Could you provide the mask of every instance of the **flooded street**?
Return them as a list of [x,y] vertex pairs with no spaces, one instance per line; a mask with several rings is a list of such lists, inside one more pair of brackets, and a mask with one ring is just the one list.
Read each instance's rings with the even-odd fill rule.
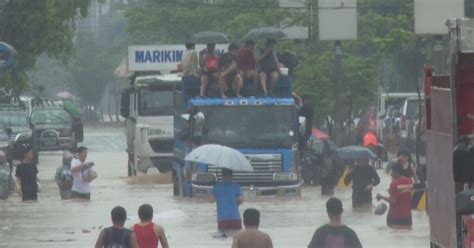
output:
[[[61,152],[40,153],[39,175],[42,187],[38,203],[22,203],[16,193],[5,201],[0,201],[0,247],[93,247],[100,229],[111,225],[110,210],[117,205],[125,207],[129,216],[126,225],[130,226],[137,221],[137,209],[143,203],[149,203],[155,208],[155,221],[164,227],[171,247],[230,247],[231,239],[216,239],[211,237],[216,231],[216,213],[214,204],[210,204],[204,199],[190,199],[176,198],[172,196],[172,186],[168,177],[161,175],[151,175],[127,178],[125,143],[125,134],[118,128],[86,129],[84,145],[89,146],[89,160],[95,162],[98,178],[93,184],[91,202],[61,201],[56,184],[53,179],[55,171],[61,161]],[[305,187],[301,198],[284,199],[280,198],[268,198],[248,199],[241,207],[241,211],[251,206],[261,210],[261,229],[271,235],[275,247],[307,247],[315,229],[328,221],[324,204],[327,198],[320,196],[320,187]],[[429,247],[429,233],[428,218],[425,212],[413,212],[413,230],[391,230],[386,227],[385,216],[376,216],[371,211],[361,212],[353,212],[351,208],[351,190],[336,191],[336,196],[342,199],[345,209],[343,221],[354,229],[365,247]],[[385,193],[391,179],[381,170],[377,170],[383,182],[375,188],[374,197],[377,192]]]

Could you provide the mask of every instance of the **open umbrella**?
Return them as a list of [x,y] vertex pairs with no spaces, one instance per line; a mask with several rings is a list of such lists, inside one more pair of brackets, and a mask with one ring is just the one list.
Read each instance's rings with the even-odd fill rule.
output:
[[312,136],[313,136],[320,140],[325,140],[329,139],[329,135],[320,130],[316,128],[312,128]]
[[340,158],[343,159],[347,160],[356,159],[373,159],[377,158],[377,155],[370,150],[370,149],[358,146],[348,146],[338,149],[337,148],[337,153]]
[[230,41],[226,34],[218,32],[212,31],[200,31],[202,32],[194,33],[189,40],[197,44],[207,44],[211,43],[220,44],[225,44],[230,42]]
[[245,171],[252,172],[253,168],[250,163],[248,159],[240,152],[232,148],[220,145],[210,144],[206,144],[208,145],[203,145],[195,149],[185,157],[186,161],[201,163],[217,166],[217,167],[230,169],[234,171]]
[[286,36],[282,29],[274,27],[263,27],[261,28],[253,29],[247,34],[247,38],[252,40],[263,39],[278,39],[285,38]]

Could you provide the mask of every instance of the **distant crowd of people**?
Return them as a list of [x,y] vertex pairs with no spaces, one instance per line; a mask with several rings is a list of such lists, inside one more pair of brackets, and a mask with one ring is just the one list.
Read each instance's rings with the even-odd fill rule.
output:
[[[200,79],[200,97],[206,96],[208,89],[217,87],[222,98],[228,97],[232,91],[236,97],[241,97],[241,91],[245,81],[249,81],[255,91],[259,86],[262,91],[264,96],[272,95],[278,79],[281,74],[280,65],[276,51],[276,40],[268,39],[263,49],[255,49],[255,42],[252,40],[247,40],[244,46],[240,48],[237,44],[231,43],[228,47],[228,51],[221,55],[216,51],[214,43],[208,44],[206,48],[199,52],[199,57],[194,43],[186,43],[186,51],[183,55],[182,63],[183,77],[195,77]],[[268,80],[271,85],[266,85]]]
[[[97,173],[94,169],[94,163],[87,160],[87,148],[82,146],[77,148],[76,152],[72,151],[64,151],[61,165],[57,169],[54,178],[58,186],[61,200],[71,199],[77,199],[90,200],[91,194],[91,190],[90,183],[97,178]],[[7,162],[6,154],[0,151],[0,199],[7,199],[15,188],[17,192],[21,197],[23,201],[37,201],[40,188],[40,184],[37,175],[39,171],[34,159],[34,154],[31,146],[25,146],[23,150],[23,158],[16,167],[14,176],[17,180],[13,180],[13,172],[11,164]]]

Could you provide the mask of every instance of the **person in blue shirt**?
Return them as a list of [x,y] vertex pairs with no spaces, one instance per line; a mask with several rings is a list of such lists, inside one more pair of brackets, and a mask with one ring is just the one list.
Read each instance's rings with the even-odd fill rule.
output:
[[240,185],[232,180],[232,170],[222,168],[223,181],[219,182],[214,185],[212,194],[210,198],[210,202],[213,203],[215,202],[217,206],[217,212],[218,230],[225,235],[225,231],[230,230],[241,230],[242,228],[241,215],[240,217],[239,205],[243,204],[243,199]]

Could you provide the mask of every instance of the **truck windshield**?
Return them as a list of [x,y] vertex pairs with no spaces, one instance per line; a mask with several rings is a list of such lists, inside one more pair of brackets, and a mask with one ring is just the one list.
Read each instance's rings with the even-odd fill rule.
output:
[[68,112],[62,109],[38,109],[33,111],[31,118],[32,123],[35,124],[53,124],[68,125],[72,123],[72,121],[71,117]]
[[141,89],[139,95],[138,99],[139,103],[139,112],[138,110],[140,116],[150,116],[169,115],[173,115],[173,95],[174,95],[172,90],[152,89]]
[[197,122],[193,131],[193,136],[200,139],[201,143],[215,143],[225,145],[232,147],[286,147],[290,146],[296,141],[295,114],[295,108],[292,106],[284,106],[272,105],[270,106],[237,106],[233,107],[213,106],[198,106],[196,113],[200,112],[204,114],[204,120],[200,126]]
[[28,122],[26,113],[22,112],[11,112],[7,111],[9,112],[0,112],[0,122],[2,126],[7,127],[21,127],[28,126]]

